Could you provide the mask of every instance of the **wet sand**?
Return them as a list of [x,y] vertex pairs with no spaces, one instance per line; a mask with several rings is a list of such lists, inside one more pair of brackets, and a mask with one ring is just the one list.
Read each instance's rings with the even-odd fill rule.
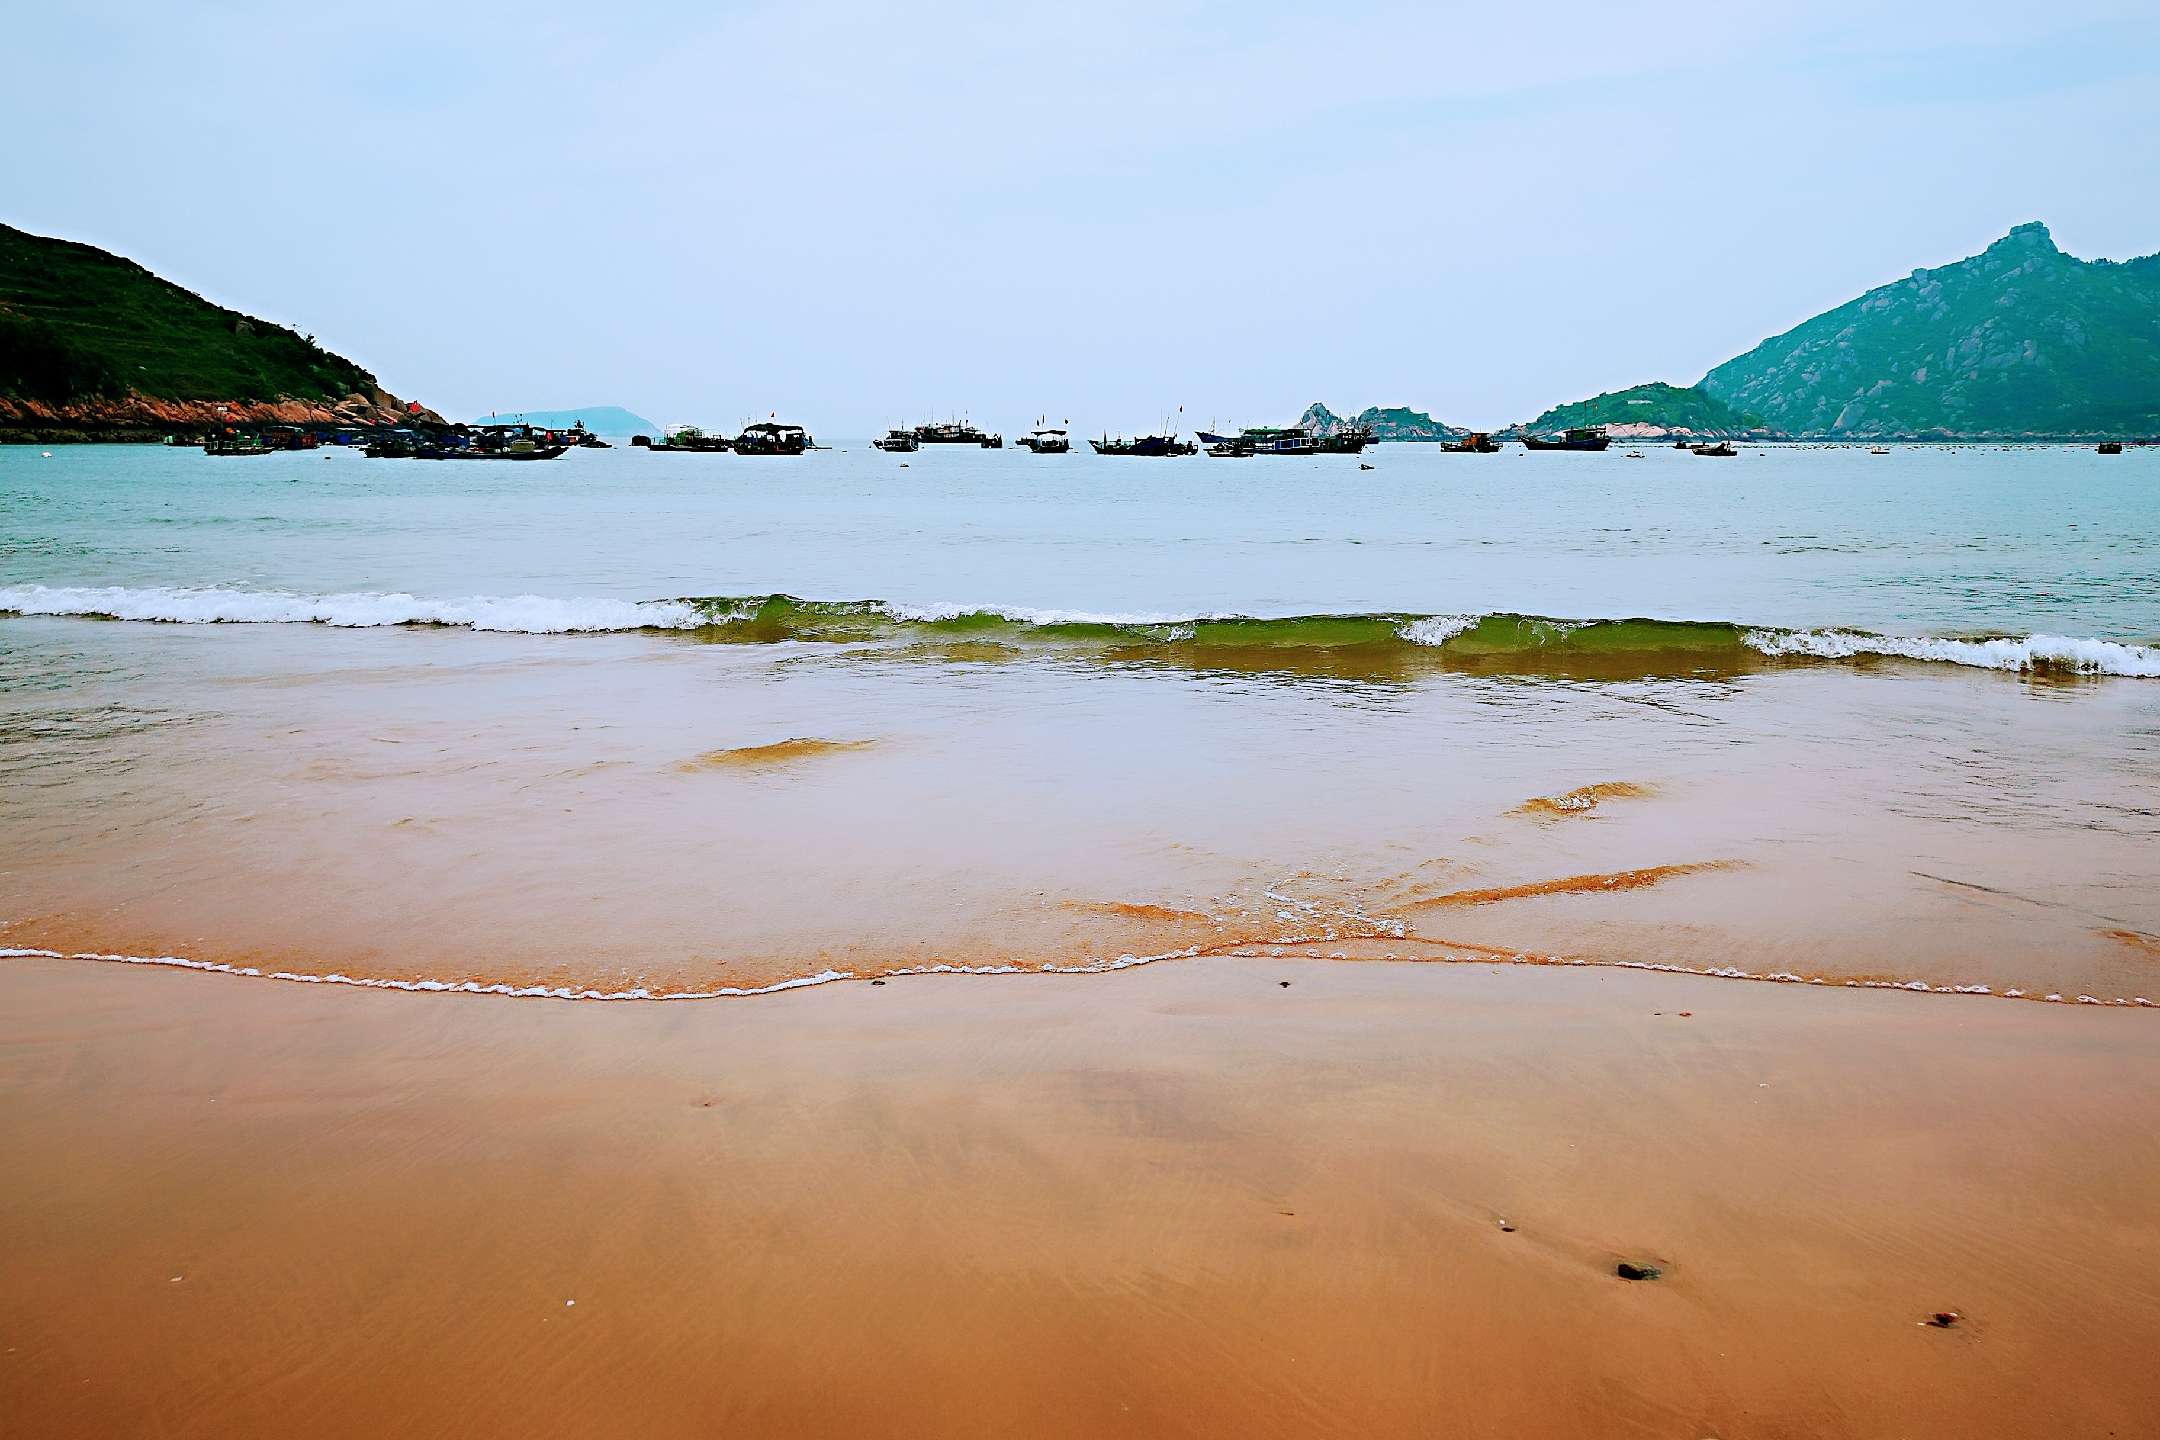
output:
[[1181,951],[1570,959],[2159,1001],[2160,687],[2133,680],[2055,686],[1951,667],[1807,668],[1732,677],[1582,683],[1442,674],[1406,684],[1279,666],[1273,672],[693,641],[638,635],[564,637],[267,625],[167,627],[50,620],[8,623],[69,685],[19,683],[0,722],[0,946],[155,956],[399,981],[678,991],[760,987],[833,969],[869,973],[916,966],[1092,966]]
[[[1256,960],[1176,961],[1108,977],[934,977],[842,984],[750,1001],[603,1004],[370,992],[76,962],[0,963],[0,1411],[18,1436],[841,1435],[2134,1436],[2160,1411],[2159,1049],[2150,1013],[1586,970]],[[1622,1258],[1664,1267],[1650,1283],[1615,1278]],[[1950,1331],[1917,1323],[1937,1309],[1967,1317]]]

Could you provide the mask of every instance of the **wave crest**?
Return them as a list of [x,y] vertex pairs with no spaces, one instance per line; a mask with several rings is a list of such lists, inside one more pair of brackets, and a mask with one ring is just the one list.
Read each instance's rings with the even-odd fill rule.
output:
[[1790,661],[1840,661],[1880,657],[2027,673],[2160,678],[2160,645],[2039,633],[2018,636],[1942,637],[1874,634],[1852,629],[1747,628],[1726,622],[1634,618],[1572,619],[1511,614],[1384,613],[1259,616],[1224,613],[1115,612],[859,600],[807,600],[787,595],[713,596],[641,601],[520,595],[432,599],[401,592],[312,594],[219,587],[31,586],[0,587],[0,615],[69,616],[181,624],[309,623],[335,627],[440,626],[534,634],[646,631],[696,632],[703,639],[734,643],[959,641],[1091,647],[1118,658],[1149,655],[1206,662],[1212,656],[1360,656],[1396,671],[1453,667],[1497,670],[1573,668],[1588,674],[1730,672]]

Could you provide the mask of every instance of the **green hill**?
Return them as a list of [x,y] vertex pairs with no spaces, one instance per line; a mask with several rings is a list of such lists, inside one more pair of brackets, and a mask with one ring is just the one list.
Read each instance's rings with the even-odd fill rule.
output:
[[150,397],[181,400],[264,401],[282,398],[330,400],[378,389],[374,375],[293,331],[217,306],[132,262],[86,244],[40,237],[0,224],[0,395],[56,402],[89,397],[116,398],[131,391]]
[[1760,417],[1738,411],[1702,389],[1654,382],[1552,408],[1517,429],[1538,434],[1575,427],[1603,426],[1618,433],[1645,437],[1666,436],[1728,437],[1764,431]]
[[1710,371],[1700,388],[1791,433],[1862,438],[1958,436],[2001,438],[2125,436],[2160,433],[2160,254],[2124,262],[2080,260],[2060,252],[2042,223],[2020,225],[1979,255],[1934,270],[1922,269],[1807,322]]

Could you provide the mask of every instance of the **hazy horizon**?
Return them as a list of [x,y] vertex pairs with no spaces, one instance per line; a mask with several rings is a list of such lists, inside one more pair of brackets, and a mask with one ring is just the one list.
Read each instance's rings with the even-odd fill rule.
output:
[[2042,12],[1991,2],[1878,13],[1853,5],[1542,7],[1537,15],[1391,5],[1320,20],[1277,6],[1107,7],[1086,15],[960,4],[691,7],[377,7],[368,24],[243,2],[190,16],[114,3],[23,16],[0,116],[36,142],[11,156],[7,223],[104,246],[222,304],[294,326],[445,415],[612,404],[663,422],[727,423],[770,411],[838,436],[952,412],[1010,432],[1043,413],[1082,429],[1142,429],[1183,405],[1187,426],[1284,420],[1317,399],[1339,412],[1404,404],[1452,422],[1497,428],[1565,401],[1653,379],[1688,385],[1717,363],[1872,286],[1976,252],[2020,222],[2041,219],[2070,254],[2121,259],[2160,249],[2160,157],[2121,139],[2160,130],[2160,33],[2146,4],[2068,4]]

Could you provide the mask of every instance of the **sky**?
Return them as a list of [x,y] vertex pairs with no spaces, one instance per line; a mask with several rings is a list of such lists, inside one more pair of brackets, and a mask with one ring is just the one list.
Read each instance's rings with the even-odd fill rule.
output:
[[656,3],[323,5],[5,0],[0,221],[113,249],[220,303],[295,326],[446,415],[617,403],[656,421],[727,427],[771,413],[838,437],[954,414],[1012,433],[1043,415],[1086,432],[1145,430],[1183,407],[1185,427],[1283,422],[1318,400],[1341,413],[1392,404],[1491,429],[1570,400],[1652,379],[1679,383],[1868,287],[1976,252],[2019,222],[2042,219],[2071,254],[2122,259],[2160,249],[2160,2],[1580,3],[1490,5]]

